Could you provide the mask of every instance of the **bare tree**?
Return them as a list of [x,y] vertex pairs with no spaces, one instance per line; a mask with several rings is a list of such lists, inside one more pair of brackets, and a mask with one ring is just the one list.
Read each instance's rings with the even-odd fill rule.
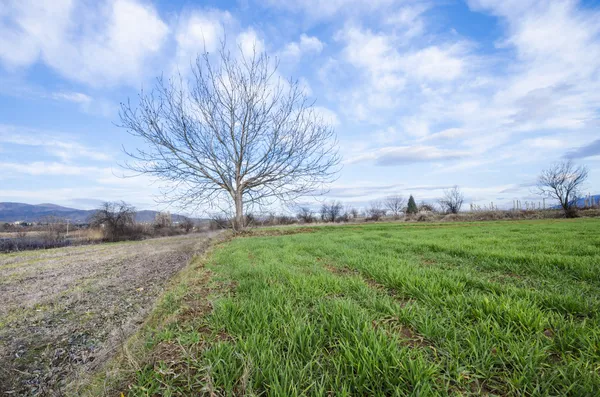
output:
[[284,81],[277,77],[277,65],[264,53],[258,53],[255,48],[249,56],[240,49],[232,55],[224,41],[215,55],[201,54],[192,67],[192,77],[186,81],[181,77],[165,81],[162,77],[158,79],[155,89],[151,93],[140,92],[138,107],[132,107],[130,103],[122,104],[120,114],[121,125],[133,135],[142,138],[147,144],[145,148],[126,153],[134,160],[126,165],[130,170],[160,178],[173,187],[165,192],[165,201],[187,207],[233,205],[235,216],[234,228],[243,228],[244,208],[255,204],[263,205],[276,201],[293,201],[299,197],[320,190],[335,177],[339,160],[335,132],[323,119],[315,109],[297,80]]
[[90,225],[97,227],[102,227],[106,239],[117,240],[127,236],[135,222],[135,217],[136,211],[134,207],[122,201],[120,202],[105,202],[100,207],[90,218]]
[[353,219],[357,219],[359,215],[359,212],[357,208],[351,207],[348,211],[352,218]]
[[441,206],[443,212],[457,214],[460,210],[463,204],[464,200],[464,196],[459,187],[455,185],[452,189],[444,190],[444,195],[439,201],[440,206]]
[[194,221],[190,218],[186,216],[181,216],[180,219],[179,226],[187,233],[188,233],[193,230],[195,226]]
[[400,215],[403,211],[407,201],[402,196],[398,195],[393,195],[385,198],[383,204],[387,210],[391,213],[394,219],[398,219]]
[[226,229],[231,228],[232,224],[231,219],[225,215],[221,213],[215,213],[213,214],[212,214],[210,219],[209,228],[212,230]]
[[326,222],[335,222],[340,216],[342,214],[343,206],[340,202],[332,201],[332,202],[323,204],[320,211],[321,215],[321,219]]
[[171,212],[160,212],[155,215],[154,226],[156,228],[168,228],[172,226],[172,217],[170,213]]
[[383,203],[379,201],[371,201],[370,206],[367,210],[367,215],[369,220],[377,221],[384,217],[385,216],[387,212]]
[[312,223],[314,219],[314,214],[310,207],[300,207],[298,211],[297,218],[304,223]]
[[545,197],[557,199],[561,206],[567,217],[572,217],[576,216],[576,201],[579,196],[581,187],[588,177],[588,169],[584,166],[577,166],[570,160],[566,160],[554,164],[543,171],[538,178],[537,185],[538,191]]
[[52,215],[48,215],[41,218],[39,223],[42,227],[43,232],[40,236],[42,240],[46,243],[52,243],[60,240],[66,236],[62,235],[67,232],[67,224],[68,220],[64,218]]
[[436,212],[436,208],[431,204],[429,204],[423,201],[422,200],[418,206],[418,211],[435,212]]

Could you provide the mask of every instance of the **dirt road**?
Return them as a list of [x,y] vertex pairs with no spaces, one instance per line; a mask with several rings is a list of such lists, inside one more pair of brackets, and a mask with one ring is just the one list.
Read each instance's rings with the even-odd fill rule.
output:
[[91,371],[98,367],[117,350],[121,343],[139,326],[170,278],[187,263],[193,254],[204,250],[214,234],[194,234],[133,242],[94,245],[7,254],[0,254],[0,395],[61,395],[66,385],[75,380],[82,371]]

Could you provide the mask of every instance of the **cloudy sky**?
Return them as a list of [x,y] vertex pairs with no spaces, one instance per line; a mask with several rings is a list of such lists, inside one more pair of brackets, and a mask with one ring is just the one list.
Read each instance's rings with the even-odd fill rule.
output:
[[359,206],[373,199],[394,193],[413,194],[417,200],[434,200],[446,186],[460,185],[469,203],[507,205],[514,199],[538,200],[531,190],[539,171],[552,162],[568,157],[591,169],[586,191],[600,194],[600,3],[594,1],[528,0],[329,0],[160,1],[156,0],[1,0],[0,5],[0,200],[33,203],[49,202],[81,208],[94,208],[100,201],[123,199],[141,208],[161,208],[152,200],[160,185],[144,177],[121,179],[122,146],[133,149],[140,143],[116,126],[119,102],[135,97],[141,88],[151,86],[155,76],[187,67],[206,42],[207,49],[214,49],[223,33],[242,46],[255,43],[280,60],[280,74],[299,78],[338,133],[344,165],[339,178],[332,186],[328,197]]

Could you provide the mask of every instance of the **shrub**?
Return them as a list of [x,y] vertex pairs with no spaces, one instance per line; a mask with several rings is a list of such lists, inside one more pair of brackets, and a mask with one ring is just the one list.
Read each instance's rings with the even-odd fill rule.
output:
[[386,210],[381,202],[377,201],[374,201],[370,203],[370,207],[366,210],[367,216],[366,220],[369,221],[378,221],[385,216],[387,211]]
[[312,210],[308,207],[300,207],[297,216],[298,220],[304,223],[312,223],[314,220],[314,214]]

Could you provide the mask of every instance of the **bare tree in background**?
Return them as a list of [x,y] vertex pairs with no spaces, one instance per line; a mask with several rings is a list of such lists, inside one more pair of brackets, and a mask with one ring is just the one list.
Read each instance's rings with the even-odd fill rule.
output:
[[400,215],[403,211],[407,201],[402,196],[398,195],[393,195],[385,198],[383,204],[387,210],[391,213],[394,219],[398,219]]
[[298,211],[297,218],[304,223],[312,223],[314,220],[314,214],[310,207],[300,207]]
[[464,200],[464,196],[459,187],[455,185],[452,189],[444,190],[444,196],[438,201],[443,211],[447,213],[457,214],[460,210],[463,204]]
[[180,216],[180,220],[179,225],[186,233],[188,233],[193,230],[195,226],[194,222],[191,218],[184,216]]
[[377,221],[384,217],[385,216],[387,211],[386,210],[384,203],[380,201],[372,201],[369,207],[366,212],[369,220]]
[[224,41],[215,55],[205,53],[199,56],[192,68],[192,77],[186,84],[181,77],[166,81],[160,77],[152,93],[140,92],[138,107],[132,107],[130,103],[122,104],[120,114],[121,126],[146,142],[146,147],[127,153],[132,159],[126,166],[137,173],[148,174],[170,183],[174,187],[165,193],[165,201],[178,204],[184,208],[220,205],[224,200],[235,208],[235,229],[243,229],[244,207],[255,204],[263,204],[278,200],[289,201],[318,190],[334,178],[339,160],[334,130],[319,116],[297,80],[283,81],[276,76],[277,66],[265,53],[244,54],[240,49],[239,56],[231,54]]
[[342,203],[335,201],[333,201],[328,204],[326,202],[322,205],[320,213],[321,213],[321,219],[326,222],[334,222],[342,215],[343,207]]
[[538,178],[537,185],[538,191],[545,197],[557,199],[565,213],[565,217],[572,217],[576,216],[576,201],[579,196],[581,187],[588,177],[588,169],[584,166],[577,166],[570,160],[566,160],[561,162],[556,163],[543,171]]
[[120,202],[105,202],[100,207],[90,218],[90,224],[95,227],[102,227],[106,239],[112,240],[112,241],[120,239],[128,235],[135,223],[135,219],[136,211],[134,207],[122,201]]
[[156,228],[170,228],[172,225],[172,217],[170,213],[171,212],[160,212],[155,215],[154,226]]

